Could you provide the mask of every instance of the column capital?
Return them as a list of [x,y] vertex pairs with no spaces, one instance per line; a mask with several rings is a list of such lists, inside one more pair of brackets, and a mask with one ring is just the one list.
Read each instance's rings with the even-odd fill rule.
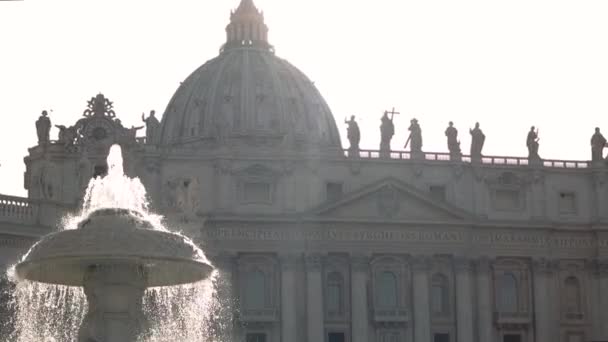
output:
[[353,271],[359,271],[363,272],[369,270],[370,260],[369,256],[360,254],[355,254],[350,256],[350,260],[351,266]]
[[473,262],[470,258],[466,257],[455,257],[453,260],[455,270],[458,272],[471,272],[473,269]]
[[415,271],[421,272],[425,272],[430,270],[432,265],[430,257],[425,255],[418,255],[411,258],[412,269]]
[[301,260],[301,256],[294,254],[280,254],[279,257],[280,262],[281,270],[285,271],[290,270],[294,270],[297,265]]
[[313,253],[305,255],[305,263],[307,271],[320,271],[322,267],[323,261],[322,263],[323,258],[322,254],[318,253]]
[[558,267],[557,262],[554,260],[543,258],[536,258],[532,260],[532,265],[533,273],[536,274],[541,274],[548,275],[553,273]]
[[604,277],[608,277],[608,259],[598,259],[593,261],[592,262],[592,263],[598,275]]
[[474,262],[477,273],[480,274],[486,275],[490,273],[491,270],[492,260],[494,260],[487,256],[482,256],[477,259]]
[[233,268],[236,263],[236,261],[237,257],[235,253],[225,252],[221,252],[216,254],[208,256],[213,265],[221,269],[229,269]]

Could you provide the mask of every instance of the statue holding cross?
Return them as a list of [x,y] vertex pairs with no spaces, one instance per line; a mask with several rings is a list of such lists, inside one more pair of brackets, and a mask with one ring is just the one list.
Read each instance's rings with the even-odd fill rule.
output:
[[[393,136],[395,132],[394,130],[394,126],[393,122],[394,116],[400,114],[399,112],[396,112],[394,106],[391,111],[385,111],[381,119],[381,124],[380,128],[381,134],[380,151],[381,157],[389,157],[391,149],[390,143]],[[390,118],[388,117],[390,113]]]

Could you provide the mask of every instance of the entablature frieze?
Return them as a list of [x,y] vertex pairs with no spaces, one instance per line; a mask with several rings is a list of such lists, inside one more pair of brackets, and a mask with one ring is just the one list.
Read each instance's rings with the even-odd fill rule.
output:
[[404,245],[437,247],[441,246],[477,250],[511,249],[516,248],[520,250],[535,251],[542,255],[550,251],[569,251],[573,250],[590,251],[598,249],[608,245],[608,236],[597,238],[592,231],[568,232],[543,231],[536,229],[516,229],[512,230],[498,229],[450,227],[440,228],[418,228],[414,227],[392,228],[323,228],[316,227],[308,229],[297,229],[266,227],[249,227],[233,226],[229,227],[203,228],[202,233],[203,240],[210,242],[231,243],[254,241],[261,242],[290,242],[297,243],[316,242],[346,244],[357,246],[361,244],[382,244],[382,246],[390,246],[395,244]]

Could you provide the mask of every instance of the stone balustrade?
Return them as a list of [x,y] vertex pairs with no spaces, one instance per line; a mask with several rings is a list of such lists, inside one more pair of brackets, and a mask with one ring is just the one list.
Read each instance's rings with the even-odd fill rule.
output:
[[[412,160],[412,153],[408,151],[392,151],[384,156],[380,150],[361,150],[357,151],[359,159],[366,159],[377,160],[381,159],[390,160]],[[479,163],[483,165],[510,166],[530,166],[531,164],[528,158],[522,157],[494,156],[483,156]],[[587,161],[563,160],[555,160],[543,159],[539,165],[549,168],[574,169],[586,169],[591,167],[591,162]],[[441,152],[422,152],[423,157],[417,160],[446,162],[453,161],[449,153]],[[462,155],[460,162],[472,164],[472,157],[467,155]],[[345,157],[352,158],[348,149],[343,150]]]
[[5,195],[0,195],[0,224],[16,224],[16,226],[28,226],[36,228],[52,228],[69,212],[73,211],[73,207],[69,205],[51,201],[38,200],[20,197]]
[[39,205],[26,198],[17,197],[4,195],[0,195],[0,221],[5,221],[19,223],[28,223],[32,224],[35,223],[38,216],[39,209]]

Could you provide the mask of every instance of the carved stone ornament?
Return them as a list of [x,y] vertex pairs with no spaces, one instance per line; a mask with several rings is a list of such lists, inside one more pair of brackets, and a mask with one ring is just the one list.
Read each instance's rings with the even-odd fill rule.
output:
[[368,256],[360,255],[352,255],[350,259],[351,266],[353,271],[364,272],[365,272],[369,271],[370,265],[370,259]]
[[221,160],[217,160],[214,164],[214,168],[216,172],[216,173],[224,175],[229,174],[232,172],[232,161],[223,159],[219,159]]
[[322,256],[319,254],[314,253],[316,254],[309,254],[305,256],[305,260],[306,268],[309,271],[320,271],[322,267]]
[[301,260],[301,259],[302,258],[297,255],[293,254],[282,254],[284,255],[280,255],[280,262],[281,270],[286,271],[291,271],[295,270],[295,269]]
[[412,269],[417,272],[427,272],[431,269],[432,265],[431,258],[427,256],[421,255],[419,256],[415,256],[411,259]]
[[386,218],[391,218],[395,216],[399,211],[400,207],[400,198],[399,191],[392,186],[388,185],[379,190],[377,194],[377,207],[379,215]]
[[361,174],[362,164],[360,161],[352,161],[350,162],[349,163],[349,167],[351,174],[356,175]]
[[454,266],[456,271],[459,272],[469,272],[473,270],[473,264],[472,260],[466,257],[455,257],[454,260]]
[[487,275],[490,273],[491,269],[492,261],[489,257],[486,256],[482,256],[475,261],[475,267],[478,274],[482,274]]
[[532,263],[534,273],[544,274],[548,275],[554,272],[557,268],[557,266],[556,261],[551,260],[544,258],[540,258],[538,259],[534,259]]

